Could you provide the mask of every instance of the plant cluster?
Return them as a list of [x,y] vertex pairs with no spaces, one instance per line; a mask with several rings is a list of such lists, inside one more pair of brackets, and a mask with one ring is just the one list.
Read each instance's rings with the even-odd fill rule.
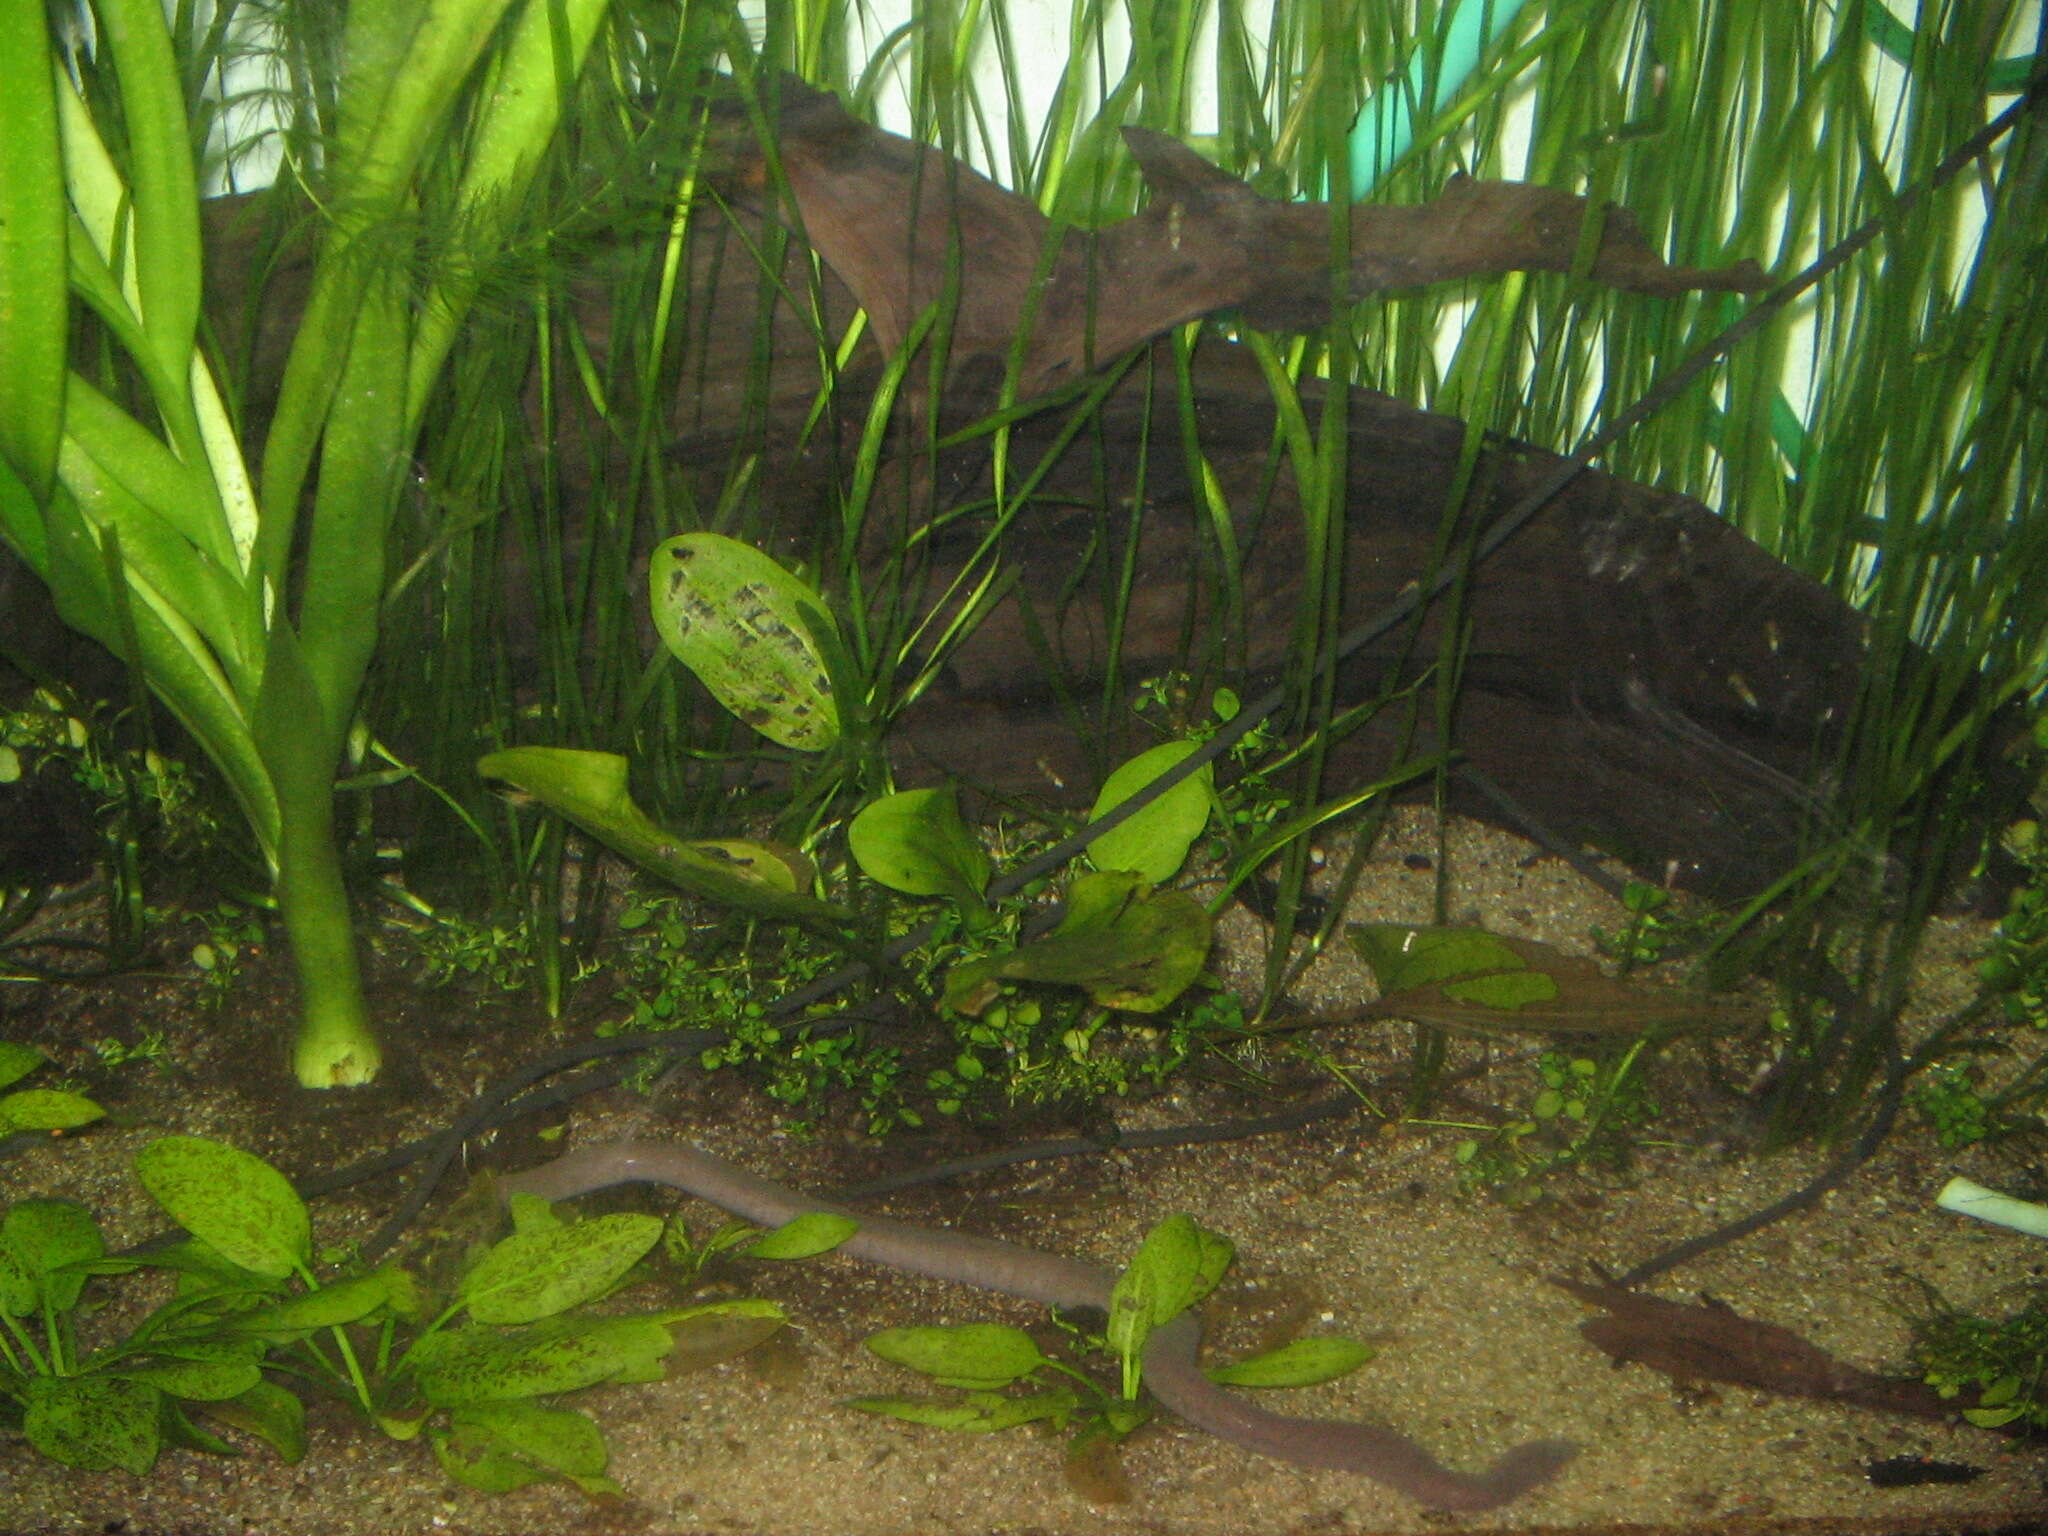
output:
[[1929,1122],[1943,1148],[1956,1149],[1980,1142],[1992,1134],[1996,1118],[1995,1111],[1978,1092],[1976,1064],[1969,1062],[1942,1062],[1930,1068],[1906,1089],[1905,1099]]
[[1549,1050],[1534,1064],[1540,1083],[1528,1102],[1526,1113],[1458,1143],[1454,1151],[1461,1190],[1489,1190],[1510,1203],[1523,1204],[1540,1197],[1540,1180],[1565,1169],[1619,1169],[1627,1166],[1641,1133],[1660,1113],[1659,1105],[1635,1068],[1644,1044],[1640,1041],[1607,1058]]
[[1943,1305],[1914,1322],[1914,1357],[1924,1379],[1947,1399],[1971,1392],[1975,1405],[1962,1411],[1966,1420],[1983,1428],[2020,1424],[2037,1431],[2048,1430],[2048,1287],[2029,1287],[2024,1303],[2016,1310],[1996,1320]]
[[2048,1031],[2048,837],[2037,820],[2018,821],[2006,834],[2006,846],[2022,864],[2027,876],[2014,890],[1993,938],[1991,952],[1979,964],[1979,977],[1986,988],[2000,995],[2002,1008],[2009,1021]]
[[[865,1341],[874,1354],[954,1390],[952,1397],[869,1396],[851,1401],[862,1410],[952,1431],[990,1432],[1038,1422],[1069,1434],[1068,1478],[1082,1488],[1076,1462],[1094,1448],[1118,1443],[1153,1416],[1140,1394],[1143,1351],[1155,1331],[1209,1295],[1235,1256],[1230,1242],[1181,1213],[1154,1225],[1112,1289],[1106,1323],[1099,1334],[1059,1321],[1073,1358],[1047,1354],[1030,1334],[1018,1328],[992,1324],[892,1328]],[[1335,1336],[1299,1339],[1249,1359],[1207,1369],[1212,1381],[1255,1388],[1306,1386],[1342,1377],[1372,1358],[1370,1348]],[[1110,1361],[1115,1384],[1106,1384],[1086,1368],[1090,1356]]]
[[[215,1141],[169,1136],[139,1151],[134,1170],[151,1196],[190,1236],[171,1247],[113,1256],[85,1208],[56,1198],[14,1201],[0,1218],[0,1417],[43,1455],[83,1471],[149,1472],[166,1445],[232,1455],[223,1427],[250,1435],[290,1462],[306,1450],[303,1392],[315,1391],[344,1404],[365,1424],[402,1443],[423,1439],[448,1475],[489,1493],[544,1480],[564,1480],[590,1493],[615,1493],[597,1423],[561,1399],[607,1383],[657,1380],[679,1332],[738,1317],[773,1329],[781,1314],[768,1302],[735,1299],[624,1315],[589,1310],[617,1289],[662,1236],[658,1218],[625,1214],[565,1223],[545,1202],[515,1196],[513,1232],[467,1256],[444,1295],[398,1264],[369,1268],[314,1254],[309,1214],[284,1177],[260,1159]],[[96,1327],[97,1287],[152,1272],[172,1278],[171,1293],[122,1333]]]

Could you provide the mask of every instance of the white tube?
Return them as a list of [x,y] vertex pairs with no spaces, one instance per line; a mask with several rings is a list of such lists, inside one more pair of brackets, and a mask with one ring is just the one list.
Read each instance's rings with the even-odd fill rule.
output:
[[2038,1237],[2048,1238],[2048,1206],[2026,1201],[1999,1193],[1960,1176],[1948,1181],[1937,1197],[1936,1204],[1941,1208],[2004,1226]]

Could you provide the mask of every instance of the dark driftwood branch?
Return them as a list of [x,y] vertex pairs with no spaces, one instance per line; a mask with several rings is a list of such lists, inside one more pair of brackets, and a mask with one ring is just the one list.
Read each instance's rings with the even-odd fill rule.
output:
[[[1019,362],[1018,394],[1027,399],[1196,317],[1232,309],[1262,328],[1304,329],[1329,318],[1331,206],[1267,199],[1172,138],[1135,127],[1122,131],[1153,197],[1145,212],[1096,231],[1061,230],[1032,204],[945,155],[854,119],[833,97],[784,80],[775,152],[806,236],[867,312],[882,350],[893,354],[925,308],[945,301],[949,284],[958,281],[951,360],[1007,356],[1020,333],[1028,337]],[[1510,270],[1570,270],[1589,217],[1601,220],[1587,275],[1600,282],[1662,297],[1699,289],[1754,291],[1766,281],[1753,261],[1713,271],[1668,266],[1651,250],[1629,213],[1547,187],[1460,178],[1431,203],[1409,206],[1362,204],[1349,211],[1349,297]],[[770,185],[765,165],[757,160],[737,173],[737,182],[760,197]],[[743,142],[730,148],[736,162],[748,158]]]

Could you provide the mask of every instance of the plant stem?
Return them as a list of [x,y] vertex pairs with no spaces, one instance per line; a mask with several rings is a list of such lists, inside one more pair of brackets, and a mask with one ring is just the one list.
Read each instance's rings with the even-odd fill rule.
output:
[[301,1023],[293,1044],[293,1070],[301,1085],[310,1088],[357,1086],[375,1079],[383,1056],[364,998],[347,895],[332,831],[332,797],[318,793],[305,796],[282,815],[275,891],[297,973],[301,1002]]

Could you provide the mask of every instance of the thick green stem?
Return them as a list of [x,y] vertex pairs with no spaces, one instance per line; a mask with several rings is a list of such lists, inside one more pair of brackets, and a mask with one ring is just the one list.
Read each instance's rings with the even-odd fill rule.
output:
[[293,1069],[301,1085],[311,1088],[357,1086],[375,1079],[383,1057],[364,997],[348,900],[333,835],[331,795],[323,783],[318,794],[299,796],[300,804],[283,806],[275,889],[301,990],[300,1024],[293,1048]]

